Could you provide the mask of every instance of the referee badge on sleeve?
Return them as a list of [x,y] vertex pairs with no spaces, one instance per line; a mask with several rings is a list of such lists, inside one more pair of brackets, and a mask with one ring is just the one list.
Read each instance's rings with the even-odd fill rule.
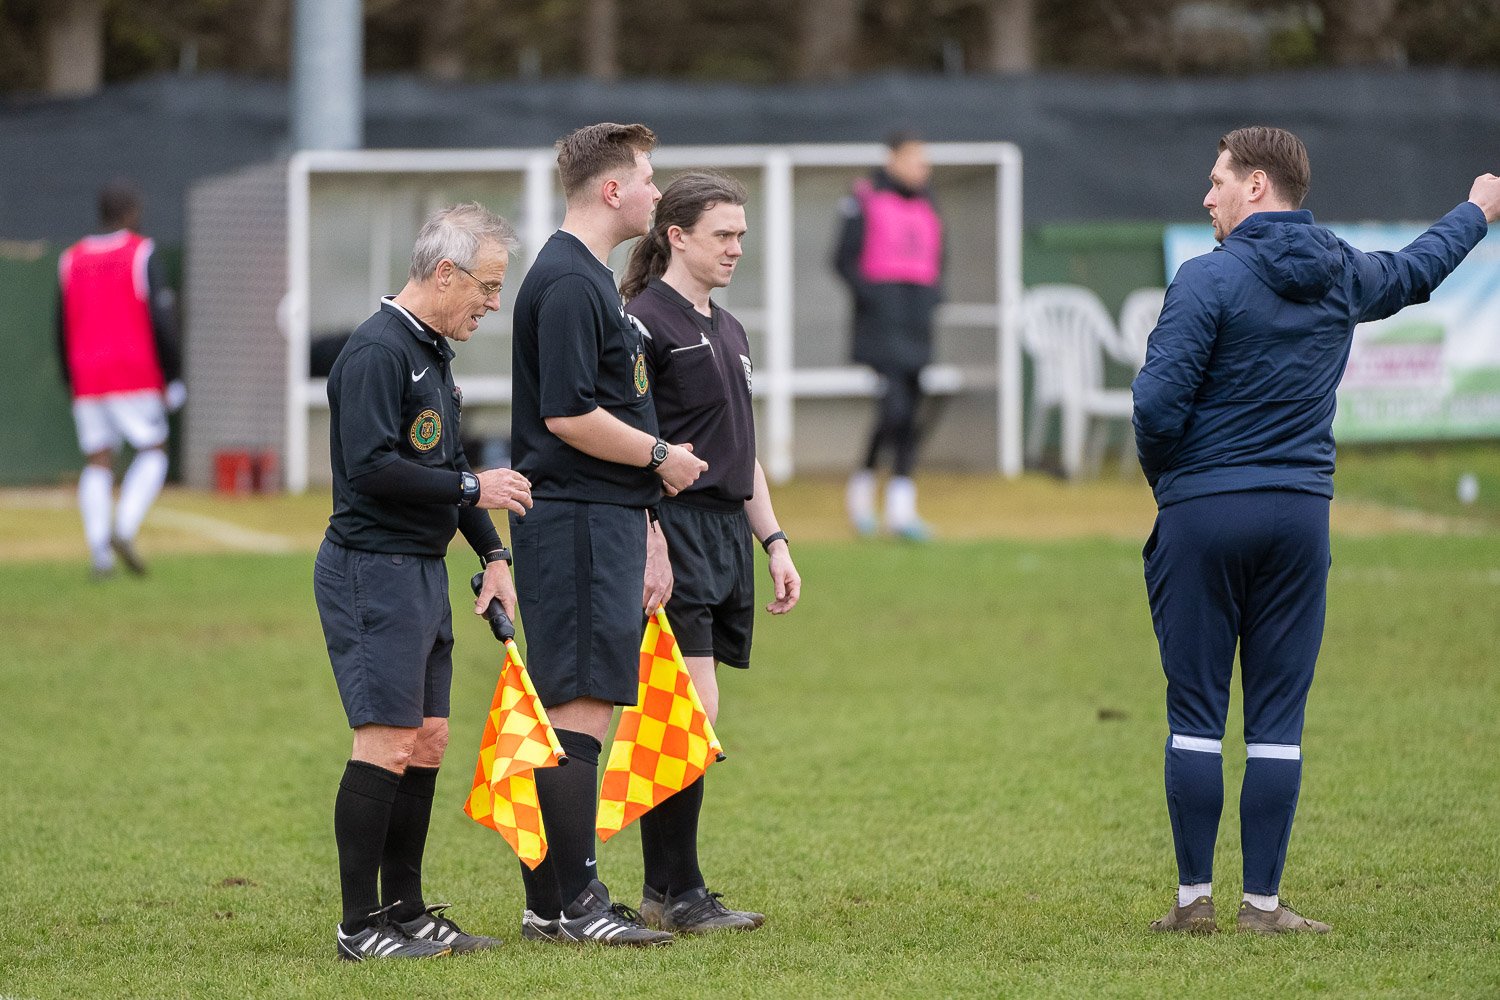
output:
[[422,411],[412,423],[409,433],[410,444],[418,451],[424,453],[433,449],[441,440],[442,424],[440,415],[434,410],[429,408]]
[[645,359],[643,352],[639,351],[636,354],[633,369],[633,375],[634,387],[638,397],[646,396],[650,388]]

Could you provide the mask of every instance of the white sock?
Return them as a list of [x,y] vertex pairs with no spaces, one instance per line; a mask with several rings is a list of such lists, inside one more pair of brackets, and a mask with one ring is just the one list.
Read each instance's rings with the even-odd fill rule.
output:
[[874,521],[876,517],[876,479],[873,470],[862,469],[851,475],[846,490],[846,509],[849,519],[856,524]]
[[912,524],[917,520],[916,505],[916,488],[913,480],[908,477],[894,477],[887,483],[886,494],[886,525],[893,529],[899,529]]
[[1203,896],[1212,896],[1212,882],[1197,884],[1179,884],[1177,892],[1178,906],[1183,907],[1187,906]]
[[163,449],[147,449],[138,453],[127,470],[123,479],[115,529],[116,536],[129,542],[134,539],[149,508],[158,495],[165,481],[168,467],[168,459]]
[[78,499],[86,540],[94,566],[103,569],[113,566],[113,556],[109,546],[112,509],[113,471],[108,467],[86,464],[80,474],[79,480]]
[[1261,910],[1267,912],[1274,911],[1279,906],[1279,894],[1262,895],[1245,892],[1243,896],[1244,901]]

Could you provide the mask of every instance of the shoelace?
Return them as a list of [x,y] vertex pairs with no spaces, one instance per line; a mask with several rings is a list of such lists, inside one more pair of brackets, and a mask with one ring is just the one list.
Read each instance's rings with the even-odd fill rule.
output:
[[[401,900],[397,901],[368,914],[370,921],[369,927],[382,933],[408,940],[419,940],[400,923],[393,919],[393,912],[395,908],[401,905]],[[451,904],[443,904],[438,908],[443,908]]]
[[441,903],[428,906],[424,911],[426,915],[439,925],[460,934],[466,934],[451,918],[444,916],[443,912],[453,904]]
[[609,911],[623,920],[641,927],[645,926],[641,916],[639,912],[626,904],[617,902],[610,906]]
[[684,912],[683,917],[686,922],[691,922],[701,917],[713,916],[728,912],[728,908],[721,903],[722,893],[714,892],[709,892],[704,898],[696,902]]

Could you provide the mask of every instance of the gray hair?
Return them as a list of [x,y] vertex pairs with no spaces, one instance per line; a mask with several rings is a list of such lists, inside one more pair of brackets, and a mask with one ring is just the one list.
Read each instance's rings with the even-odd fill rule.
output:
[[442,260],[446,258],[462,268],[472,268],[483,243],[494,243],[507,257],[517,249],[519,242],[514,229],[507,221],[475,202],[468,202],[447,207],[436,212],[424,224],[415,241],[409,272],[409,280],[422,281],[431,277]]

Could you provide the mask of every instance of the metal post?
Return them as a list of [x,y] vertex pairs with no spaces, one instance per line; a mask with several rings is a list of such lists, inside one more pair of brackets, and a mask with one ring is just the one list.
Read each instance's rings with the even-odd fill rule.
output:
[[793,226],[792,157],[785,149],[773,149],[766,158],[764,170],[766,237],[765,242],[766,378],[767,475],[774,482],[784,482],[793,472],[793,295]]
[[373,309],[382,296],[398,290],[400,285],[392,289],[393,219],[392,201],[388,198],[378,198],[371,209],[369,219],[370,233],[369,242],[368,291],[367,299]]
[[362,0],[295,0],[292,67],[291,145],[293,151],[310,150],[356,149],[362,146],[363,105],[362,84],[363,37],[362,32]]
[[551,236],[555,228],[553,218],[553,178],[555,167],[555,157],[549,153],[539,153],[527,157],[524,178],[523,251],[528,263],[536,257]]
[[998,348],[997,352],[998,464],[1000,472],[1007,478],[1016,478],[1023,470],[1022,438],[1023,388],[1021,350],[1022,242],[1022,160],[1020,150],[1010,146],[1002,151],[997,181],[997,229],[998,233],[997,278]]
[[309,422],[307,386],[309,375],[310,316],[308,307],[310,244],[309,169],[306,155],[294,155],[288,165],[287,212],[288,291],[278,317],[287,343],[285,451],[282,458],[286,488],[291,493],[305,493],[309,480]]

